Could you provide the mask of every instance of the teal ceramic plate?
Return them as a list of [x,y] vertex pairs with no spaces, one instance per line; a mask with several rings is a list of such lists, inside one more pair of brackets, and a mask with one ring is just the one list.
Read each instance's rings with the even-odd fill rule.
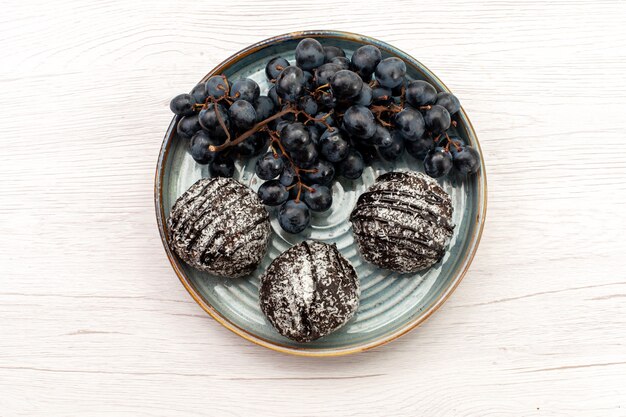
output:
[[[155,200],[158,225],[167,256],[184,286],[203,309],[224,326],[248,340],[268,348],[287,353],[314,356],[331,356],[359,352],[388,342],[404,334],[424,321],[443,303],[459,283],[468,268],[477,248],[485,219],[486,201],[486,180],[484,163],[479,174],[466,181],[450,178],[440,181],[452,197],[456,227],[449,249],[442,261],[423,273],[401,275],[377,268],[362,261],[353,239],[348,218],[358,196],[382,173],[393,170],[424,170],[420,162],[408,156],[398,162],[377,165],[367,168],[360,180],[336,182],[333,196],[334,202],[330,212],[313,216],[312,225],[305,234],[293,236],[282,231],[276,220],[272,220],[273,234],[266,259],[252,275],[242,279],[227,279],[215,277],[190,268],[171,252],[166,241],[166,219],[175,200],[194,182],[207,174],[207,167],[196,164],[186,151],[187,144],[175,136],[175,119],[173,119],[165,136],[158,160],[155,184]],[[308,344],[297,343],[280,336],[265,319],[258,305],[259,276],[276,256],[294,244],[305,239],[314,239],[337,244],[339,249],[353,264],[359,276],[362,294],[359,308],[354,318],[337,332]],[[448,91],[445,85],[423,65],[407,54],[383,42],[364,36],[344,32],[312,31],[286,34],[259,42],[230,57],[207,75],[203,80],[215,74],[225,74],[228,78],[249,77],[258,82],[264,95],[269,87],[263,69],[269,58],[280,55],[294,63],[294,48],[303,37],[314,37],[324,44],[343,47],[349,55],[362,44],[373,44],[379,47],[385,56],[395,55],[406,61],[409,79],[425,79],[442,91]],[[262,182],[254,174],[254,159],[238,164],[236,178],[256,190]],[[461,110],[456,133],[480,151],[480,147],[467,115]]]

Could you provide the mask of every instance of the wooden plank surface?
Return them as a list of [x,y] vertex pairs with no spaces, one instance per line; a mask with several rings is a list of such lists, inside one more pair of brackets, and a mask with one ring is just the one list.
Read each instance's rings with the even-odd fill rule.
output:
[[[201,2],[162,0],[148,2],[114,1],[3,2],[0,29],[0,128],[0,416],[362,416],[626,416],[626,220],[626,116],[626,1],[456,1],[335,2],[330,0]],[[153,208],[153,172],[163,133],[170,120],[169,98],[190,86],[224,58],[252,43],[280,33],[305,29],[338,29],[371,35],[406,50],[434,71],[461,99],[476,128],[488,166],[489,208],[482,244],[466,278],[445,306],[419,329],[385,347],[354,356],[320,360],[285,356],[250,344],[218,325],[197,306],[178,282],[161,248]]]

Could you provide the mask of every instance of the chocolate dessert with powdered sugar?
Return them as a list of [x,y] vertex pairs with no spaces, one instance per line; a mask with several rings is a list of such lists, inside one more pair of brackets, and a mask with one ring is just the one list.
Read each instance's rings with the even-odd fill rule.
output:
[[269,214],[258,197],[251,189],[232,179],[219,177],[200,179],[178,198],[171,211],[167,222],[168,228],[169,244],[172,250],[190,266],[219,276],[233,278],[247,275],[257,267],[266,253],[270,231]]
[[414,272],[430,267],[442,258],[453,233],[454,225],[452,219],[453,208],[450,197],[436,181],[423,173],[413,172],[390,172],[380,176],[370,188],[360,196],[350,217],[356,242],[364,259],[380,267],[402,273]]
[[351,264],[340,254],[335,245],[314,241],[306,241],[292,247],[277,257],[261,277],[260,300],[261,309],[271,323],[281,335],[299,342],[309,342],[329,334],[344,325],[354,314],[359,304],[360,289],[357,275]]

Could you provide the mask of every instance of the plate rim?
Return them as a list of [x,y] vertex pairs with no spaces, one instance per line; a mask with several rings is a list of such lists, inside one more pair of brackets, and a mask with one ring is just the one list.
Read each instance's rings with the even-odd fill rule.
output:
[[[465,111],[461,107],[462,124],[473,146],[475,146],[480,156],[481,170],[476,174],[477,178],[479,197],[477,201],[479,205],[474,231],[470,239],[470,244],[463,260],[453,274],[453,278],[434,301],[417,316],[394,332],[369,342],[343,348],[316,348],[288,346],[262,338],[236,325],[221,314],[207,301],[203,298],[185,274],[178,260],[169,247],[167,240],[165,212],[163,205],[163,179],[165,172],[164,167],[169,153],[178,116],[173,117],[167,130],[160,150],[156,166],[154,189],[155,210],[160,237],[168,259],[180,281],[187,291],[203,310],[224,327],[241,337],[260,346],[279,352],[300,356],[319,357],[327,357],[340,356],[362,352],[388,343],[406,334],[424,322],[445,303],[464,278],[476,254],[482,235],[486,218],[487,202],[487,183],[484,156],[472,124]],[[230,56],[215,67],[199,81],[204,81],[213,75],[218,74],[238,61],[270,45],[286,41],[308,37],[345,39],[364,44],[372,44],[402,58],[406,63],[425,75],[437,81],[446,91],[450,91],[439,78],[420,62],[405,52],[380,40],[367,36],[344,31],[324,30],[306,30],[286,33],[265,39],[255,43]]]

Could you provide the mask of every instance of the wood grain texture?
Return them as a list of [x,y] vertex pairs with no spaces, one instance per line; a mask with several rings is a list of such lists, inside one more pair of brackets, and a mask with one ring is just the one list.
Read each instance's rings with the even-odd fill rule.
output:
[[[330,0],[201,2],[162,0],[147,2],[118,1],[3,2],[0,20],[0,128],[0,416],[363,416],[626,416],[626,240],[626,149],[624,145],[626,94],[626,1],[456,1],[335,2]],[[247,45],[278,33],[306,29],[338,29],[371,35],[407,51],[433,70],[461,99],[477,130],[488,168],[489,192],[488,218],[481,246],[467,277],[444,307],[417,330],[385,347],[354,356],[323,360],[284,356],[247,343],[215,323],[197,306],[179,283],[165,257],[156,228],[152,192],[154,168],[163,133],[170,120],[168,98],[188,88],[220,61]]]

